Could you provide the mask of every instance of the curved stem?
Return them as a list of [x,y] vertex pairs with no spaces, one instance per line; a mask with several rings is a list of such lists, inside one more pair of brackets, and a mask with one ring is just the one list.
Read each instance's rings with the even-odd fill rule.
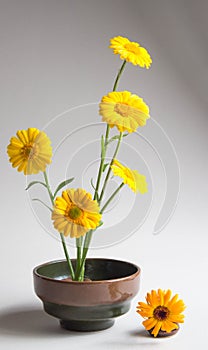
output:
[[94,200],[95,198],[98,202],[99,200],[99,195],[98,195],[100,183],[102,175],[104,163],[105,162],[105,158],[107,149],[109,134],[110,129],[109,125],[107,125],[105,137],[103,144],[103,149],[101,151],[101,157],[99,169],[97,179],[96,187],[94,195]]
[[[108,172],[106,176],[101,194],[101,195],[98,202],[100,204],[108,181],[111,171],[111,166],[118,152],[122,138],[122,132],[120,132],[120,133],[116,149],[115,150],[113,157],[109,166]],[[82,270],[82,269],[84,266],[87,254],[91,240],[93,232],[93,230],[90,230],[86,235],[85,237],[83,251],[81,267],[79,271],[79,274]]]
[[83,238],[82,236],[78,238],[76,238],[77,257],[76,264],[76,266],[75,279],[80,281],[80,279],[81,281],[83,276],[79,276],[79,274],[78,273],[81,265],[82,251],[82,246]]
[[90,230],[86,235],[85,238],[83,250],[82,258],[79,270],[78,269],[77,276],[79,276],[83,274],[83,273],[86,259],[89,248],[89,247],[94,230]]
[[[110,127],[107,123],[104,146],[105,150],[104,155],[102,154],[101,156],[100,165],[98,173],[94,197],[98,202],[100,204],[101,201],[104,194],[105,188],[107,184],[111,171],[111,167],[112,163],[118,152],[119,148],[122,138],[122,133],[120,133],[120,134],[116,149],[114,153],[113,158],[109,167],[105,180],[101,194],[100,198],[98,194],[99,192],[99,188],[103,171],[103,168],[107,149],[110,130]],[[77,274],[81,274],[84,268],[86,258],[91,240],[93,232],[93,230],[90,230],[86,235],[85,237],[82,255],[80,268]],[[120,78],[124,70],[126,63],[125,59],[121,66],[116,77],[113,87],[113,91],[116,91],[118,84]]]
[[110,130],[110,126],[107,124],[106,132],[105,139],[105,147],[107,147],[109,135]]
[[125,59],[121,67],[122,68],[120,68],[116,78],[115,83],[114,81],[113,91],[116,91],[118,83],[119,80],[121,76],[126,64],[126,60]]
[[118,153],[119,149],[122,139],[123,134],[121,131],[120,133],[116,149],[115,150],[115,151],[110,164],[108,170],[106,177],[104,181],[104,183],[101,193],[99,201],[101,203],[105,190],[106,187],[110,176],[111,170],[111,166]]
[[[107,124],[106,132],[105,137],[105,145],[104,143],[105,149],[105,153],[104,157],[101,157],[100,165],[98,173],[97,181],[96,186],[94,197],[94,199],[95,199],[99,200],[98,195],[99,188],[102,174],[103,170],[104,163],[105,161],[105,157],[107,149],[109,134],[110,130],[110,126]],[[121,66],[116,77],[113,87],[113,92],[116,91],[118,84],[120,78],[124,70],[126,64],[126,60],[125,59]]]
[[106,202],[104,206],[102,208],[100,212],[102,214],[113,199],[121,189],[124,185],[124,183],[121,183],[119,186],[113,193]]
[[[64,251],[66,259],[69,269],[72,279],[72,280],[75,279],[75,276],[73,268],[68,252],[65,241],[64,236],[61,232],[61,238],[62,244]],[[43,175],[44,173],[44,178],[47,190],[52,204],[52,208],[54,205],[54,200],[53,196],[49,183],[47,175],[47,174],[44,170]]]
[[60,236],[61,234],[61,238],[62,244],[66,258],[66,260],[68,265],[72,280],[76,279],[75,278],[74,270],[69,256],[64,237],[64,236],[61,232]]
[[50,188],[50,187],[46,171],[44,171],[43,174],[44,174],[44,178],[48,193],[53,207],[54,204],[54,200],[52,192]]
[[[110,165],[108,171],[104,184],[101,194],[101,195],[99,199],[99,203],[100,203],[104,194],[105,189],[108,181],[108,179],[110,175],[111,170],[111,166],[115,157],[116,157],[121,141],[122,135],[122,133],[120,133],[120,136],[118,142],[117,147]],[[118,84],[120,78],[124,70],[126,63],[127,63],[125,59],[121,66],[116,77],[113,87],[113,92],[116,91]],[[109,132],[110,128],[108,124],[108,126],[108,134],[109,136]],[[106,146],[107,148],[107,144],[106,142]]]

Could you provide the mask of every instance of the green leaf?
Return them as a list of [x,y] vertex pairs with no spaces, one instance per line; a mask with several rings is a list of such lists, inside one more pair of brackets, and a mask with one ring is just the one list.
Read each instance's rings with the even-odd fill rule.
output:
[[30,183],[29,184],[25,190],[27,190],[31,187],[36,184],[40,184],[47,188],[46,184],[40,181],[34,181]]
[[107,163],[103,165],[103,167],[102,171],[105,172],[106,169],[109,164],[110,163]]
[[108,145],[112,142],[120,138],[119,137],[117,134],[116,136],[114,136],[108,140],[108,144],[107,142]]
[[75,178],[71,178],[69,179],[64,181],[59,184],[54,193],[54,198],[55,198],[57,193],[65,186],[72,182],[74,179]]
[[41,200],[37,198],[34,198],[31,200],[36,201],[37,201],[41,203],[42,204],[52,212],[52,209],[48,206]]
[[[113,136],[113,137],[109,139],[107,144],[109,144],[114,141],[119,139],[121,137],[118,135],[117,135]],[[129,133],[125,133],[127,134],[123,134],[122,137],[125,137],[129,135]]]
[[100,221],[99,225],[97,226],[100,227],[104,224],[103,221]]

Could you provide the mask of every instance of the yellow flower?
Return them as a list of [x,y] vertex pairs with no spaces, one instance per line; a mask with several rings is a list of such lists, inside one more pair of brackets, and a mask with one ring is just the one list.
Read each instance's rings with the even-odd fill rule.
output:
[[91,229],[95,229],[99,226],[101,218],[101,214],[99,212],[99,207],[97,201],[93,200],[91,194],[82,189],[78,188],[79,189],[68,189],[62,192],[62,197],[57,197],[55,201],[54,209],[52,213],[52,220],[54,220],[54,226],[58,231],[66,236],[70,235],[71,238],[75,237],[78,238],[84,235]]
[[123,179],[123,183],[128,185],[132,191],[136,193],[138,191],[143,194],[146,192],[147,192],[147,188],[146,177],[143,175],[139,174],[137,170],[131,170],[130,168],[126,167],[123,166],[118,160],[114,160],[112,165],[111,166],[114,176],[118,176],[122,178]]
[[144,67],[148,69],[151,66],[152,60],[150,55],[146,49],[140,46],[140,44],[135,42],[132,42],[127,38],[120,36],[118,36],[111,39],[110,42],[111,43],[110,48],[112,48],[114,52],[114,54],[119,54],[121,59],[130,62],[134,65],[139,65],[140,67]]
[[143,100],[143,99],[136,95],[128,91],[123,91],[121,92],[111,92],[104,96],[103,96],[100,104],[100,108],[99,112],[102,117],[102,121],[106,122],[112,129],[115,125],[120,132],[127,131],[130,133],[135,132],[138,127],[146,125],[146,121],[149,117],[149,108]]
[[8,146],[7,149],[8,156],[10,157],[9,161],[11,162],[13,167],[16,167],[19,172],[23,171],[25,175],[36,174],[41,171],[45,171],[46,167],[51,161],[52,153],[51,142],[47,135],[42,131],[35,128],[29,128],[26,130],[20,130],[16,132],[17,137],[12,137]]
[[137,312],[144,318],[148,318],[142,323],[147,330],[151,330],[151,334],[155,337],[157,336],[160,330],[170,333],[173,329],[178,329],[178,323],[184,323],[184,315],[180,314],[185,310],[185,305],[183,300],[178,300],[178,296],[177,294],[171,298],[171,290],[163,291],[159,288],[158,291],[152,290],[151,293],[147,293],[146,299],[147,303],[139,302],[137,308]]

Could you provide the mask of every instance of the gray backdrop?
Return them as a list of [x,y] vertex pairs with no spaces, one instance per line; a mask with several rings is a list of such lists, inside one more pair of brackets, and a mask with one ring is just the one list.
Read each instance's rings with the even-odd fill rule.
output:
[[[181,295],[188,306],[186,313],[187,319],[180,336],[174,341],[161,344],[164,349],[186,348],[195,349],[200,344],[204,348],[207,343],[205,315],[200,311],[206,308],[202,295],[205,291],[207,259],[207,200],[208,196],[207,135],[208,130],[207,113],[207,38],[208,34],[207,21],[208,2],[204,0],[128,0],[99,1],[91,0],[0,0],[0,91],[1,100],[0,107],[1,129],[0,146],[1,172],[1,235],[0,251],[1,267],[1,293],[2,315],[0,319],[4,349],[12,348],[14,340],[16,348],[36,348],[44,342],[45,346],[80,349],[84,346],[91,349],[107,345],[111,348],[134,346],[148,347],[155,340],[135,336],[141,320],[135,313],[136,302],[142,299],[148,290],[156,288],[170,288]],[[143,280],[141,291],[130,314],[117,321],[117,327],[99,335],[75,336],[66,337],[66,333],[60,334],[57,323],[42,314],[40,304],[33,294],[31,271],[35,265],[49,260],[63,258],[60,242],[48,235],[33,214],[25,190],[25,177],[12,169],[7,159],[6,148],[10,138],[19,129],[25,129],[31,126],[42,128],[56,116],[75,106],[96,102],[112,88],[113,80],[121,62],[108,48],[110,38],[117,35],[126,36],[148,48],[153,59],[152,68],[148,71],[129,65],[121,80],[120,89],[128,89],[142,96],[151,107],[151,115],[160,125],[174,144],[180,165],[181,190],[177,208],[172,219],[162,232],[155,237],[152,233],[160,203],[156,176],[155,181],[155,198],[150,215],[142,227],[129,238],[110,247],[91,251],[91,255],[112,257],[134,261],[143,267]],[[73,129],[73,119],[70,125]]]

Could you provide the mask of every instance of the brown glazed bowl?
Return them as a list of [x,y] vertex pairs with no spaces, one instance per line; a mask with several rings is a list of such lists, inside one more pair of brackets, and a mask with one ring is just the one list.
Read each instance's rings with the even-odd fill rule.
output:
[[[64,279],[70,278],[67,267],[66,261],[54,261],[38,266],[33,270],[34,282],[34,288],[37,295],[43,302],[44,310],[49,314],[59,319],[62,327],[69,330],[82,331],[95,331],[110,328],[114,323],[114,318],[127,312],[130,308],[130,303],[132,299],[137,293],[139,289],[140,277],[140,267],[128,262],[109,259],[101,259],[93,258],[86,260],[85,276],[88,278],[83,282],[71,281],[70,279],[64,282]],[[75,259],[71,262],[75,265]]]

